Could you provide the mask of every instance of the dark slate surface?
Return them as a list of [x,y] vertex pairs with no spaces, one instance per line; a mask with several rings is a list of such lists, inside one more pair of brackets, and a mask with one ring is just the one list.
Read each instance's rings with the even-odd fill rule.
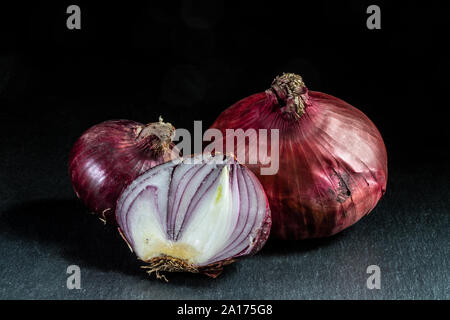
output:
[[[65,178],[48,177],[34,197],[20,199],[8,194],[15,181],[5,186],[2,178],[2,212],[0,218],[0,299],[377,299],[450,299],[449,264],[449,199],[448,171],[440,172],[438,167],[425,172],[417,167],[391,170],[388,192],[373,212],[351,228],[332,238],[299,242],[271,242],[258,254],[228,267],[220,277],[214,280],[205,276],[186,274],[170,274],[168,283],[148,277],[113,228],[106,227],[93,216],[89,215],[74,197]],[[381,268],[381,290],[369,290],[366,286],[366,268],[373,263]],[[81,290],[66,289],[67,267],[74,264],[81,268]],[[8,169],[18,165],[3,161],[1,177],[8,177]],[[52,171],[42,168],[44,175],[53,176]],[[30,181],[35,188],[40,181]],[[22,177],[26,177],[28,170],[24,168]],[[32,186],[23,184],[24,191]],[[19,181],[26,181],[18,176]]]

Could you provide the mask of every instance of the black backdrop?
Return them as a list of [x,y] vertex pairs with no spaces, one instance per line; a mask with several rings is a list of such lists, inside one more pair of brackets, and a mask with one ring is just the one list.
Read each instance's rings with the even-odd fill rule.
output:
[[66,7],[73,2],[26,4],[2,10],[1,47],[1,87],[2,111],[7,118],[21,113],[17,120],[27,122],[29,116],[34,124],[37,116],[62,126],[68,119],[77,127],[64,133],[75,136],[83,129],[100,121],[112,118],[128,118],[143,122],[153,122],[160,113],[178,127],[190,128],[193,120],[202,120],[207,127],[222,110],[239,99],[267,88],[274,77],[282,72],[293,72],[301,74],[309,88],[335,95],[360,108],[376,123],[385,138],[391,159],[398,155],[413,160],[425,149],[436,147],[442,150],[442,141],[449,137],[444,96],[449,65],[445,39],[448,35],[446,12],[438,1],[424,4],[376,2],[382,7],[382,30],[369,30],[366,26],[366,8],[372,1],[322,1],[289,2],[231,1],[170,1],[163,4],[155,2],[148,4],[118,4],[79,2],[82,13],[82,30],[67,30],[66,25]]
[[[47,211],[82,211],[75,200],[70,202],[72,209],[54,199],[74,199],[67,173],[67,157],[72,144],[85,129],[107,119],[124,118],[146,123],[156,121],[159,115],[179,128],[192,129],[194,120],[202,120],[205,130],[223,109],[245,96],[265,90],[275,76],[285,71],[301,74],[309,89],[334,95],[359,108],[371,118],[382,134],[388,150],[390,175],[388,189],[393,203],[417,201],[417,194],[426,195],[439,193],[438,197],[425,197],[429,209],[443,198],[448,189],[437,184],[448,180],[449,140],[447,81],[449,70],[448,50],[445,44],[448,40],[448,19],[442,3],[429,1],[420,3],[371,1],[322,1],[175,1],[140,3],[94,3],[87,1],[61,1],[43,4],[19,3],[8,6],[1,4],[0,35],[0,96],[1,208],[10,221],[3,233],[30,237],[40,242],[42,230],[28,231],[27,216],[18,222],[11,218],[15,213],[30,210],[42,215]],[[66,9],[71,3],[81,6],[81,30],[68,30]],[[366,9],[371,3],[381,6],[381,30],[368,30]],[[431,226],[441,226],[442,219],[448,227],[448,208],[437,221],[430,222]],[[54,219],[51,215],[37,218],[33,215],[31,224]],[[405,180],[396,184],[395,176],[400,170]],[[80,235],[81,225],[71,230],[74,238]],[[6,297],[22,297],[21,293],[11,294],[6,290]],[[49,232],[55,231],[53,227],[42,227]],[[69,223],[59,217],[57,223]],[[410,190],[399,195],[398,190]],[[439,240],[448,241],[448,235]]]

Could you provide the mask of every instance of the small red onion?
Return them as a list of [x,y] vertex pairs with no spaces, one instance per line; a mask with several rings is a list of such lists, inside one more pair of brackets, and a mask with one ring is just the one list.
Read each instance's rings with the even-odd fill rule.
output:
[[[308,91],[300,76],[293,74],[284,74],[275,79],[271,88],[264,92],[255,94],[241,100],[223,112],[214,123],[211,128],[219,129],[226,138],[228,129],[256,129],[256,134],[260,136],[258,129],[267,129],[269,134],[271,129],[278,129],[279,137],[279,158],[271,161],[279,161],[275,167],[279,168],[275,175],[261,175],[261,169],[267,166],[261,161],[248,167],[257,175],[265,189],[271,207],[273,223],[271,232],[275,237],[285,239],[297,239],[330,236],[352,225],[372,210],[385,192],[387,177],[387,156],[382,137],[373,123],[360,111],[342,100],[320,92]],[[249,143],[236,144],[234,153],[249,158]],[[265,150],[272,150],[271,139],[266,140],[252,137],[252,141],[258,141],[258,148]],[[221,149],[225,150],[226,139],[217,142]]]
[[74,190],[77,195],[89,209],[96,213],[105,221],[114,222],[115,218],[114,212],[117,199],[123,189],[138,176],[147,170],[159,164],[177,157],[177,153],[172,142],[175,134],[175,128],[169,123],[164,123],[161,118],[159,122],[144,125],[130,120],[113,120],[103,122],[88,129],[76,142],[71,151],[69,162],[69,172]]
[[223,266],[232,262],[235,258],[255,253],[261,249],[269,235],[271,223],[270,211],[265,193],[260,183],[253,173],[230,157],[205,155],[198,155],[194,157],[171,161],[152,168],[137,178],[123,191],[118,200],[116,213],[119,229],[124,239],[140,260],[144,261],[149,274],[155,272],[158,278],[165,278],[160,271],[203,273],[211,277],[217,277],[222,271]]

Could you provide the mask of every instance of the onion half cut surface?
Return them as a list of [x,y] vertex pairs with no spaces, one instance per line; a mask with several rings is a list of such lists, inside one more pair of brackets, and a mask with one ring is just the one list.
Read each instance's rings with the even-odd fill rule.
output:
[[198,155],[193,157],[171,161],[154,167],[134,180],[122,193],[117,202],[116,216],[121,234],[140,260],[146,262],[145,266],[150,274],[155,272],[158,278],[163,277],[159,272],[164,271],[204,273],[212,277],[218,276],[222,271],[223,265],[233,262],[235,258],[255,253],[261,249],[269,235],[271,223],[270,209],[263,188],[254,174],[231,157],[222,155]]

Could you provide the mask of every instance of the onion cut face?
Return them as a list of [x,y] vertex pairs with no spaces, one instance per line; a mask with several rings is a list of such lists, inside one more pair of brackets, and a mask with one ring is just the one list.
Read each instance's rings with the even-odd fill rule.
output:
[[156,166],[137,178],[123,191],[118,200],[116,210],[116,216],[121,234],[140,260],[145,261],[149,273],[155,272],[158,277],[164,277],[158,272],[165,271],[183,271],[204,273],[212,277],[219,276],[224,265],[233,262],[235,258],[255,253],[260,250],[269,236],[271,221],[269,205],[263,189],[255,175],[245,167],[236,162],[234,158],[221,155],[198,155],[193,157],[175,160]]

